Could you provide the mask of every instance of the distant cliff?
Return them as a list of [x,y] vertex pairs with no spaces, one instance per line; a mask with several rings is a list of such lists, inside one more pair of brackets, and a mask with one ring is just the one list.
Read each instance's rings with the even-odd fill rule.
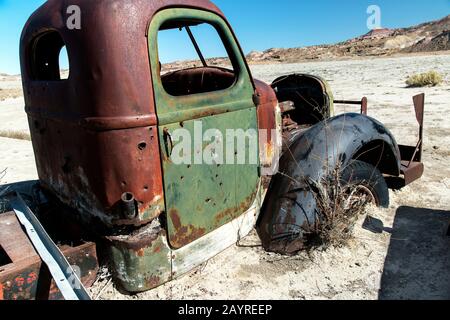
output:
[[415,26],[407,28],[393,29],[382,28],[373,30],[366,34],[359,37],[335,44],[329,45],[321,45],[298,48],[273,48],[262,52],[256,51],[251,52],[247,56],[248,61],[252,63],[287,62],[292,62],[310,60],[325,60],[336,58],[375,56],[387,56],[398,53],[426,52],[450,50],[450,15],[440,20],[425,23]]

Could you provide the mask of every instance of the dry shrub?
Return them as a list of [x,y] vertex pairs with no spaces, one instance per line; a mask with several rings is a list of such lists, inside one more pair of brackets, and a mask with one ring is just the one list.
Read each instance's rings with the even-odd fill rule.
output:
[[443,81],[443,76],[437,72],[435,71],[430,71],[425,73],[417,74],[411,76],[406,80],[406,84],[410,87],[419,87],[432,86],[436,86],[442,83]]
[[4,88],[0,88],[0,101],[3,101],[7,99],[15,99],[23,96],[23,92],[21,88],[10,88],[6,89]]
[[[339,247],[346,245],[353,236],[354,227],[360,216],[366,212],[366,206],[374,199],[369,199],[361,194],[361,186],[359,185],[346,183],[343,179],[342,174],[345,168],[340,161],[335,168],[327,167],[328,174],[324,175],[318,182],[309,178],[301,181],[300,185],[307,185],[314,196],[317,206],[315,222],[301,229],[304,235],[302,246],[306,250],[313,250],[318,248]],[[314,110],[322,114],[323,118],[327,119],[328,116],[319,105],[310,104]],[[335,134],[340,135],[342,132],[333,133],[325,120],[326,134]],[[287,150],[293,155],[288,145]],[[306,103],[308,101],[302,97],[301,97]],[[294,177],[289,178],[295,181]]]
[[11,139],[22,140],[31,141],[31,137],[29,133],[20,131],[10,130],[0,130],[0,137],[8,138]]
[[311,249],[322,247],[326,248],[331,246],[340,247],[346,245],[349,240],[353,237],[354,226],[361,215],[365,213],[366,207],[372,200],[366,196],[360,193],[362,187],[358,185],[344,183],[341,177],[341,166],[337,166],[329,176],[322,178],[320,182],[310,181],[309,184],[315,192],[315,198],[317,205],[318,216],[314,225],[310,227],[307,233],[307,237],[308,241],[306,245]]

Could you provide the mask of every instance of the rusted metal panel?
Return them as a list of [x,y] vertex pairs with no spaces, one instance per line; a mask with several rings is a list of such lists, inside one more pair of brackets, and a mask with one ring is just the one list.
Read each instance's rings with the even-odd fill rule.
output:
[[274,90],[268,85],[261,81],[255,79],[256,92],[255,93],[257,97],[257,106],[258,126],[260,134],[259,146],[260,150],[260,161],[263,168],[274,168],[274,162],[278,162],[278,156],[281,151],[282,138],[281,137],[282,128],[281,111],[278,106],[278,101]]
[[153,223],[140,229],[129,235],[112,236],[107,238],[108,242],[108,250],[113,270],[114,277],[119,285],[128,292],[140,292],[152,289],[169,281],[172,279],[172,269],[171,265],[172,253],[167,241],[166,233],[161,227],[158,221],[154,221]]
[[420,94],[413,97],[414,107],[417,121],[419,125],[419,129],[418,140],[416,146],[409,146],[401,145],[399,146],[401,155],[402,163],[402,173],[404,177],[403,185],[407,185],[421,178],[424,172],[425,168],[424,164],[422,163],[423,147],[423,140],[424,118],[425,98],[425,94]]
[[12,261],[18,261],[24,257],[30,257],[38,255],[28,240],[27,236],[22,230],[21,226],[16,217],[13,211],[0,215],[0,242],[1,246],[6,253]]
[[[74,0],[69,5],[78,5],[82,11],[81,30],[69,30],[66,26],[66,1],[49,0],[34,13],[26,24],[21,37],[21,64],[25,102],[28,115],[39,177],[43,185],[67,204],[82,213],[100,218],[103,223],[111,226],[126,224],[139,225],[147,223],[160,214],[163,203],[162,179],[156,118],[146,34],[148,25],[154,14],[163,8],[177,6],[203,9],[224,16],[211,2],[204,0],[177,0],[155,1],[138,0],[126,1],[108,1]],[[50,38],[47,50],[59,50],[59,46],[66,44],[70,63],[70,75],[68,80],[49,79],[50,72],[41,80],[35,73],[35,63],[42,63],[33,60],[33,49],[37,39],[50,32],[57,32],[59,37]],[[139,213],[133,218],[123,216],[119,209],[123,193],[134,194]],[[50,66],[58,71],[58,66]]]
[[425,170],[424,164],[420,162],[415,162],[409,163],[411,162],[402,161],[402,173],[404,177],[404,186],[408,185],[422,177]]
[[[36,299],[51,300],[61,300],[63,298],[48,270],[36,253],[32,245],[25,234],[22,230],[15,215],[12,211],[11,213],[0,214],[0,229],[1,227],[0,245],[5,251],[11,260],[10,264],[0,266],[0,300],[32,300]],[[65,245],[59,247],[70,264],[78,267],[81,273],[81,281],[87,287],[91,286],[95,281],[98,269],[96,246],[94,243],[84,243],[73,247]]]

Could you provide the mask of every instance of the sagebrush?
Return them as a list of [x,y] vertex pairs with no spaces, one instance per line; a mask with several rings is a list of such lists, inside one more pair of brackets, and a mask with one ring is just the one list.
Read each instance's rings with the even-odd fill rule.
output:
[[29,133],[20,131],[10,130],[0,130],[0,137],[8,138],[11,139],[22,140],[31,141],[31,137]]
[[443,76],[439,73],[435,71],[429,71],[429,72],[417,74],[411,76],[406,80],[406,84],[410,87],[421,87],[432,86],[436,86],[442,83],[443,81]]

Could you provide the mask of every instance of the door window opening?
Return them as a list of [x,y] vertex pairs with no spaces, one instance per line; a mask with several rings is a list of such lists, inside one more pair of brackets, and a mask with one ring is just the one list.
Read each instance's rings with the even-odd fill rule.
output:
[[181,96],[225,90],[233,85],[236,79],[236,75],[227,50],[217,29],[211,24],[200,21],[171,20],[165,23],[161,28],[158,34],[159,71],[164,89],[169,94],[173,96]]

